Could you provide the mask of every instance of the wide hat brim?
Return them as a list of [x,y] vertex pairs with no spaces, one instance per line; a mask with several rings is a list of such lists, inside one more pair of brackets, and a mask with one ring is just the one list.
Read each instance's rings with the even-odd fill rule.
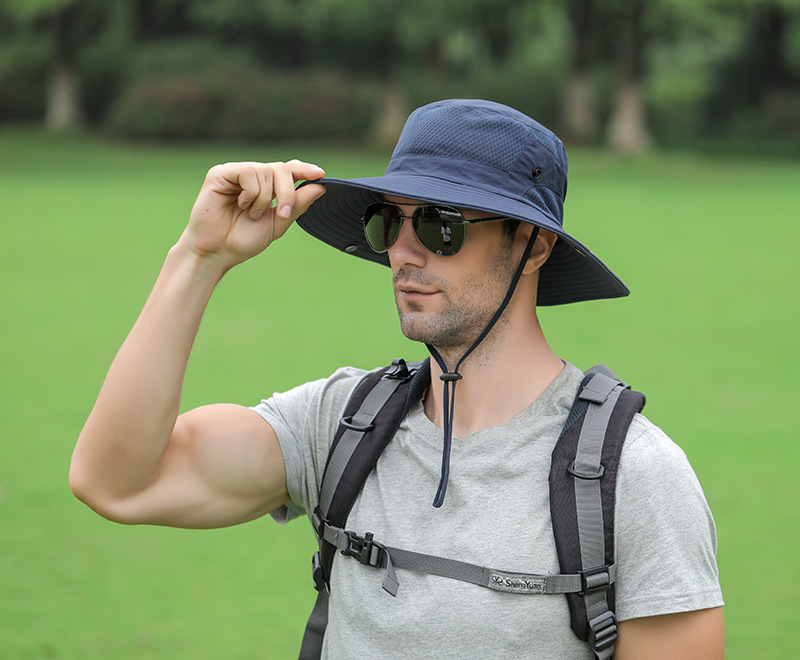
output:
[[296,220],[307,233],[341,251],[361,258],[388,266],[388,253],[377,253],[369,247],[364,236],[362,215],[367,205],[387,194],[404,198],[477,210],[517,219],[553,232],[559,237],[551,254],[541,269],[537,300],[537,305],[555,305],[590,300],[622,297],[629,294],[628,288],[612,271],[583,244],[564,231],[562,226],[545,210],[508,196],[442,179],[418,174],[395,173],[382,176],[351,179],[324,178],[314,182],[324,184],[327,192]]

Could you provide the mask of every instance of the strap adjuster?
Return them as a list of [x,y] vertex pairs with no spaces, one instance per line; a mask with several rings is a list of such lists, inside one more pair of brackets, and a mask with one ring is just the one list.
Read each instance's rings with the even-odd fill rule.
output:
[[323,534],[326,521],[319,507],[316,507],[311,516],[311,523],[318,537],[321,539],[323,538]]
[[347,547],[341,550],[341,553],[346,556],[351,556],[357,559],[361,564],[376,567],[381,567],[381,558],[384,548],[380,543],[374,542],[372,533],[368,532],[362,537],[356,533],[351,531],[346,531],[347,539]]
[[587,480],[592,480],[601,478],[604,475],[605,469],[603,465],[599,465],[596,471],[594,472],[581,471],[576,468],[576,461],[572,461],[567,469],[568,473],[572,474],[574,477]]
[[366,433],[373,430],[375,427],[374,423],[370,423],[365,425],[357,425],[352,422],[353,416],[344,416],[339,419],[339,424],[347,429],[358,432]]
[[617,627],[617,619],[613,611],[607,611],[602,614],[594,618],[589,621],[589,642],[596,652],[600,652],[613,645],[618,640]]
[[324,571],[321,560],[320,552],[318,551],[312,556],[312,576],[314,587],[317,592],[320,592],[327,589],[327,583],[324,576]]
[[384,374],[383,378],[403,380],[409,377],[411,374],[406,362],[400,358],[394,358],[392,364],[388,371]]
[[608,565],[599,567],[578,572],[581,578],[581,589],[580,594],[584,595],[607,589],[611,586],[612,581]]

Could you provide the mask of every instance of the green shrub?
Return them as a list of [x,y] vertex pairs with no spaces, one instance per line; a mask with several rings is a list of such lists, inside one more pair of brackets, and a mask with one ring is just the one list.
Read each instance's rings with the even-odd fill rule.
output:
[[375,110],[375,96],[369,84],[335,72],[295,70],[277,72],[266,69],[242,53],[201,42],[187,41],[154,46],[143,50],[130,64],[128,81],[112,106],[104,122],[107,128],[122,136],[169,139],[223,138],[228,139],[253,139],[360,138],[371,125]]

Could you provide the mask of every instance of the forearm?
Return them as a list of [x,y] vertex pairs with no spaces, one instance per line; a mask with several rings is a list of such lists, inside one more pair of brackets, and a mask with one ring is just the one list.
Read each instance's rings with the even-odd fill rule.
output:
[[[169,253],[149,299],[113,363],[77,443],[70,470],[70,484],[74,493],[95,510],[114,521],[205,526],[241,521],[286,501],[282,456],[273,430],[266,424],[253,425],[253,412],[217,406],[210,415],[178,417],[183,379],[194,340],[213,288],[230,268],[257,255],[283,235],[296,217],[324,192],[324,186],[311,184],[296,191],[296,181],[317,179],[325,174],[318,166],[294,160],[287,163],[230,163],[211,167],[195,202],[186,228],[177,245]],[[260,486],[242,477],[241,462],[259,449],[268,457],[265,483]],[[214,502],[216,511],[204,514]],[[204,423],[190,423],[201,417]]]
[[137,321],[112,364],[93,409],[80,436],[73,455],[70,476],[71,487],[81,499],[125,497],[145,488],[158,473],[178,414],[183,379],[190,352],[208,300],[224,269],[210,259],[199,259],[179,243],[169,253],[154,287]]

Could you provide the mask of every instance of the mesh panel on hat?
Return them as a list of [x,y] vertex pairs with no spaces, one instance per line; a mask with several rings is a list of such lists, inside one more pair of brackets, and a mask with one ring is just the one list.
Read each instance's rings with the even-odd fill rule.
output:
[[458,158],[482,164],[505,171],[511,169],[516,162],[520,152],[528,143],[530,128],[493,112],[466,107],[452,106],[431,111],[413,113],[409,119],[392,157],[404,155],[445,155],[449,158]]
[[561,219],[563,216],[563,200],[554,192],[548,188],[543,186],[536,186],[525,191],[523,198],[548,213],[561,224]]

